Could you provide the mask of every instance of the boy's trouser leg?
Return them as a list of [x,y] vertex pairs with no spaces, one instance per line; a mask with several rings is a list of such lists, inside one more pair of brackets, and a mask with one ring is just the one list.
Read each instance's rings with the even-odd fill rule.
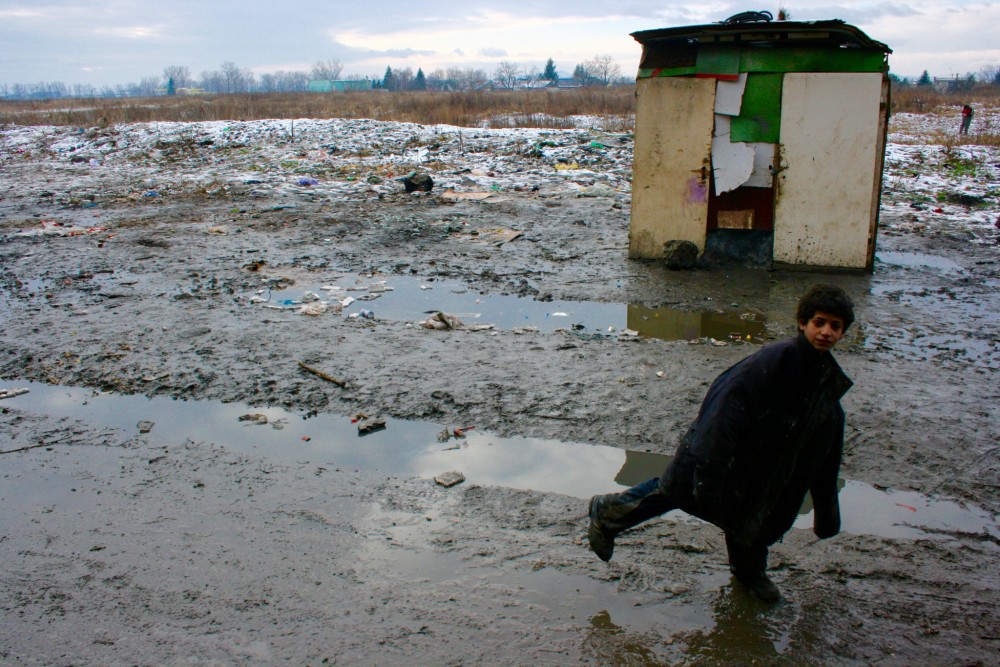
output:
[[757,544],[745,545],[736,542],[726,533],[726,542],[730,568],[736,574],[742,574],[763,573],[767,567],[767,561],[768,549],[766,545]]
[[780,598],[780,593],[778,589],[766,574],[768,548],[766,544],[754,543],[750,545],[738,544],[727,534],[726,539],[730,568],[735,577],[743,584],[751,595],[762,601],[769,603],[777,602]]
[[666,497],[660,487],[660,478],[653,478],[620,493],[597,496],[596,511],[594,517],[605,532],[614,535],[676,508]]

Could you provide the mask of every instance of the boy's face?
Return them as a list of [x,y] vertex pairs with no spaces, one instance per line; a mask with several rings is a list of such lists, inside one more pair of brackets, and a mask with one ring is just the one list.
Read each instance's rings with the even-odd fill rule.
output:
[[820,311],[816,311],[808,321],[799,323],[799,328],[804,334],[809,343],[816,349],[820,351],[829,351],[843,336],[845,327],[843,318],[838,316]]

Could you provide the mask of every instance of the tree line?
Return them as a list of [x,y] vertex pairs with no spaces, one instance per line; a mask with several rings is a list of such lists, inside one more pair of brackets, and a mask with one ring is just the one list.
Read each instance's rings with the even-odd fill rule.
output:
[[[982,67],[976,72],[968,72],[963,75],[956,75],[940,79],[948,84],[950,89],[957,89],[970,90],[978,85],[1000,86],[1000,65],[994,64]],[[914,81],[907,77],[900,77],[894,74],[889,74],[890,78],[895,85],[906,86],[931,87],[937,82],[926,69]]]
[[[164,68],[162,75],[144,77],[139,82],[97,87],[85,84],[68,85],[61,82],[40,82],[29,84],[0,84],[0,99],[39,99],[73,97],[138,97],[195,92],[218,94],[308,92],[310,81],[354,80],[364,81],[369,79],[360,75],[343,75],[343,64],[333,59],[317,62],[307,71],[280,71],[257,75],[231,61],[223,62],[218,70],[205,71],[195,77],[188,66],[174,65]],[[554,84],[562,78],[556,70],[553,60],[549,58],[544,67],[502,60],[491,73],[481,69],[453,67],[435,70],[426,75],[420,67],[415,74],[410,67],[398,69],[387,68],[382,79],[371,80],[370,87],[391,90],[467,90],[512,89],[537,82]],[[620,67],[609,55],[598,55],[576,65],[572,77],[578,85],[611,85],[632,82],[623,76]]]

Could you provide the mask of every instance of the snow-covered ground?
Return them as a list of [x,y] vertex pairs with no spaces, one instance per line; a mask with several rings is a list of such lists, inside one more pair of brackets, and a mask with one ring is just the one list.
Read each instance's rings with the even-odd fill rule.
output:
[[[143,123],[100,128],[36,126],[5,127],[0,134],[0,163],[49,157],[34,186],[68,192],[80,199],[228,193],[233,189],[257,197],[363,198],[399,192],[400,178],[417,169],[432,174],[438,191],[583,191],[600,183],[599,195],[629,196],[633,141],[629,134],[603,132],[598,118],[575,117],[576,129],[486,129],[353,119]],[[983,241],[985,229],[996,223],[996,200],[1000,186],[1000,148],[957,141],[957,117],[947,109],[941,113],[897,114],[891,120],[885,167],[884,214],[883,225],[889,232],[942,223],[966,228],[974,240]],[[972,132],[993,132],[998,112],[980,108]]]

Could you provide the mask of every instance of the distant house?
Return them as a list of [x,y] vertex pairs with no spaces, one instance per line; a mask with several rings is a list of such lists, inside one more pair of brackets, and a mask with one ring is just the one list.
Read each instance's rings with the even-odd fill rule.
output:
[[325,93],[355,91],[362,91],[372,89],[372,81],[369,79],[361,79],[357,80],[309,80],[309,92],[320,93]]
[[955,93],[969,90],[974,86],[975,82],[974,78],[956,76],[952,78],[944,78],[934,77],[932,87],[939,92],[944,93]]

